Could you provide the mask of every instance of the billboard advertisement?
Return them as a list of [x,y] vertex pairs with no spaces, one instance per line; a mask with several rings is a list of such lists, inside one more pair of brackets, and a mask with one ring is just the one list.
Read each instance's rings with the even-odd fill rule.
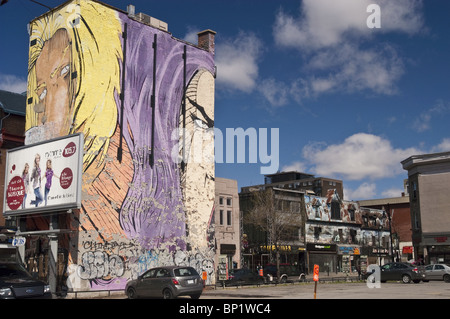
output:
[[5,185],[3,209],[3,215],[17,215],[77,208],[81,207],[81,182],[84,138],[82,134],[76,134],[14,149],[8,151],[7,156],[5,174]]

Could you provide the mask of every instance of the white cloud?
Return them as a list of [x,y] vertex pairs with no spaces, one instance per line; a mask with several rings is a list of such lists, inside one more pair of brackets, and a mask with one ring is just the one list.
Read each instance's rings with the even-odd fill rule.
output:
[[[421,12],[422,2],[418,0],[400,0],[396,1],[380,0],[303,0],[299,17],[281,11],[277,13],[273,29],[273,33],[276,44],[282,47],[296,49],[300,51],[307,63],[306,70],[313,74],[307,77],[306,84],[308,92],[315,95],[337,91],[349,93],[357,91],[369,90],[382,94],[392,94],[396,92],[395,85],[404,72],[404,61],[398,54],[394,47],[387,43],[371,42],[376,34],[394,32],[398,32],[410,35],[418,33],[423,27],[423,20]],[[381,6],[381,29],[370,29],[367,25],[367,18],[372,14],[367,12],[367,7],[374,2]]]
[[274,27],[274,34],[276,43],[283,46],[307,50],[317,49],[332,46],[341,42],[343,36],[346,31],[367,29],[366,22],[367,17],[366,8],[368,4],[368,0],[306,0],[302,2],[302,9],[300,18],[293,17],[280,11],[277,15]]
[[199,28],[197,28],[193,26],[188,26],[187,29],[187,31],[184,37],[183,36],[183,40],[193,44],[197,44],[198,42],[198,32],[202,31],[197,29]]
[[17,93],[21,93],[26,92],[27,88],[27,79],[23,78],[13,75],[4,74],[0,73],[0,89],[3,90]]
[[304,50],[314,50],[338,45],[345,41],[364,37],[368,37],[374,33],[367,25],[367,18],[371,15],[367,11],[367,7],[373,3],[379,4],[381,11],[381,28],[375,31],[382,32],[400,32],[410,34],[418,33],[423,28],[423,18],[421,12],[422,2],[417,0],[398,0],[394,1],[384,0],[310,0],[303,0],[301,8],[301,13],[299,17],[294,17],[281,11],[277,14],[273,32],[277,44],[288,47],[292,47]]
[[254,90],[258,76],[259,67],[257,63],[262,53],[262,45],[261,41],[258,37],[251,33],[240,32],[234,40],[227,40],[223,42],[217,41],[216,48],[217,82],[218,86],[221,85],[226,88],[240,91],[248,93]]
[[353,44],[343,44],[339,50],[331,49],[326,49],[322,50],[312,57],[309,62],[308,67],[312,71],[316,73],[325,73],[325,75],[312,78],[310,82],[313,93],[322,93],[331,91],[344,90],[348,92],[361,91],[367,89],[378,93],[387,94],[395,93],[395,84],[404,73],[404,63],[395,50],[389,45],[378,46],[377,48],[361,50],[359,47]]
[[444,138],[441,143],[436,146],[432,148],[432,152],[449,152],[450,150],[450,138]]
[[420,133],[431,129],[431,123],[433,118],[437,116],[441,116],[446,113],[450,112],[450,104],[445,102],[439,99],[434,105],[426,110],[422,113],[418,115],[418,116],[414,121],[412,125],[412,129]]
[[374,183],[370,183],[364,182],[366,183],[361,184],[357,189],[353,190],[349,188],[345,187],[344,188],[344,198],[347,200],[357,200],[370,199],[375,197],[376,195],[376,184]]
[[400,197],[402,196],[402,192],[403,193],[406,191],[402,188],[391,188],[382,192],[381,195],[383,198],[387,198]]
[[283,166],[282,169],[283,172],[295,171],[300,172],[306,172],[306,167],[305,163],[298,161],[296,162],[294,162],[288,165]]
[[403,149],[395,148],[391,145],[390,141],[379,136],[363,133],[358,133],[349,137],[343,142],[339,144],[329,145],[322,143],[311,143],[303,148],[303,157],[312,167],[313,172],[317,175],[342,178],[346,180],[359,180],[368,179],[372,180],[395,176],[404,173],[400,162],[413,154],[423,153],[419,150],[414,148]]
[[260,82],[258,86],[258,90],[269,102],[273,106],[282,106],[286,104],[288,100],[289,89],[281,82],[279,82],[272,78],[268,78],[270,79],[265,79]]

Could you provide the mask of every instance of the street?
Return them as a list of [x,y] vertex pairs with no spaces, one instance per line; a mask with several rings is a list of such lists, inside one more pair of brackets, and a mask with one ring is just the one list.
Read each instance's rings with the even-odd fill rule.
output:
[[[381,283],[379,288],[370,288],[364,283],[319,283],[317,286],[316,299],[450,299],[450,284],[442,281],[414,284],[405,284],[398,282],[393,282]],[[273,286],[264,285],[260,287],[247,287],[219,288],[212,290],[205,290],[200,299],[314,299],[314,283],[300,283],[298,284],[289,284]]]

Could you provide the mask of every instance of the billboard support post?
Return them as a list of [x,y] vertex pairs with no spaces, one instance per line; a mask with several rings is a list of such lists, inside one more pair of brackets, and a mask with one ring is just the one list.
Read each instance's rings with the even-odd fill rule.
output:
[[[57,234],[52,234],[48,236],[50,242],[49,269],[49,282],[51,293],[54,294],[56,293],[57,279],[57,262],[58,242],[58,238]],[[58,215],[52,214],[50,217],[50,222],[49,229],[51,230],[58,229]]]

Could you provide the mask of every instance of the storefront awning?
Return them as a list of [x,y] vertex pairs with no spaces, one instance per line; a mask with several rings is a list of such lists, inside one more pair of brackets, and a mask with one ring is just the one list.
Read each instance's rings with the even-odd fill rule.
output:
[[234,255],[236,251],[236,245],[234,244],[221,244],[220,247],[220,252],[221,254]]

